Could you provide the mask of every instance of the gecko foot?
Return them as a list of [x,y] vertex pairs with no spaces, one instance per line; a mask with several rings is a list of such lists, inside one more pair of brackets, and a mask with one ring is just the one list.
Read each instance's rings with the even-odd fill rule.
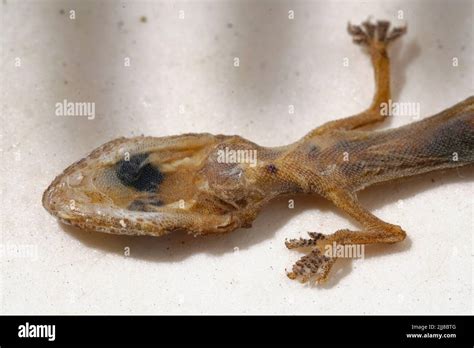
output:
[[316,283],[322,283],[326,281],[328,277],[331,268],[337,259],[336,257],[329,257],[322,254],[319,248],[314,248],[310,253],[304,256],[293,265],[292,271],[287,273],[287,276],[291,279],[297,279],[304,283],[312,280]]
[[384,47],[401,36],[407,31],[407,27],[395,27],[389,31],[390,25],[390,21],[377,21],[375,24],[368,20],[359,25],[353,25],[348,22],[348,32],[352,37],[354,43],[362,45],[375,47],[380,46]]
[[317,283],[322,283],[327,280],[331,268],[337,259],[336,257],[330,257],[323,254],[318,246],[318,242],[327,239],[324,234],[313,232],[307,232],[311,239],[305,239],[301,238],[297,239],[292,239],[284,242],[288,249],[303,248],[312,248],[311,252],[304,256],[293,265],[292,271],[287,273],[287,276],[291,279],[297,279],[304,283],[310,280],[313,280]]

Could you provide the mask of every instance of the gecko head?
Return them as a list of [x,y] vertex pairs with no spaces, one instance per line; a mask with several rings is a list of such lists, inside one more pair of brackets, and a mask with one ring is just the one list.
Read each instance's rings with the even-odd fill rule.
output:
[[44,193],[42,201],[46,210],[63,222],[87,229],[105,232],[124,234],[149,234],[158,235],[177,229],[183,229],[199,233],[206,229],[217,229],[232,225],[227,214],[201,214],[194,209],[201,204],[195,200],[208,183],[199,173],[222,136],[214,136],[207,134],[186,134],[184,135],[158,138],[150,137],[120,138],[107,143],[94,150],[85,158],[73,164],[54,180]]

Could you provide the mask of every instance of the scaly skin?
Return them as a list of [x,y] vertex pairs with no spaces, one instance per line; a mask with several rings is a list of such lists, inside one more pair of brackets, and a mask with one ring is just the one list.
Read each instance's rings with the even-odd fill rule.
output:
[[294,280],[324,282],[337,257],[325,255],[326,246],[335,244],[342,245],[401,242],[407,234],[398,226],[389,224],[379,219],[359,205],[356,196],[357,191],[373,184],[437,170],[472,164],[474,160],[474,96],[434,116],[400,128],[377,132],[363,131],[358,128],[385,119],[380,111],[381,105],[390,99],[389,60],[386,47],[405,32],[407,28],[396,28],[389,32],[389,23],[381,21],[374,24],[365,21],[362,27],[349,25],[348,29],[354,40],[368,49],[375,69],[376,90],[373,102],[369,108],[360,114],[327,123],[310,132],[298,142],[277,148],[262,147],[238,136],[195,134],[156,138],[152,137],[119,138],[101,146],[84,159],[73,164],[54,180],[43,195],[43,205],[53,215],[63,222],[85,229],[119,234],[160,236],[175,230],[185,230],[196,235],[228,232],[241,227],[250,227],[263,205],[277,196],[299,193],[316,194],[327,198],[361,224],[361,231],[341,230],[329,235],[311,232],[309,238],[286,241],[287,248],[309,248],[310,252],[296,263],[288,276]]

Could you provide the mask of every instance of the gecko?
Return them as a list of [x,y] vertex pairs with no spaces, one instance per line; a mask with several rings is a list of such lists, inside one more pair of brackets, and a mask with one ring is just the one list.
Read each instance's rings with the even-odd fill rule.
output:
[[178,230],[196,235],[216,235],[251,226],[263,206],[278,196],[301,194],[318,195],[330,201],[360,225],[360,230],[341,229],[331,234],[308,232],[308,237],[286,240],[286,247],[306,252],[287,272],[287,277],[304,282],[312,281],[318,284],[326,281],[337,258],[325,252],[328,245],[360,245],[403,242],[407,234],[400,226],[383,221],[364,208],[357,199],[357,192],[372,185],[439,170],[474,164],[474,95],[434,115],[398,128],[383,130],[366,130],[366,126],[381,122],[388,117],[382,113],[382,106],[391,100],[389,46],[407,31],[407,26],[391,28],[389,21],[366,21],[359,25],[348,24],[348,31],[354,42],[363,47],[370,57],[374,71],[375,91],[372,102],[366,110],[352,116],[330,121],[311,131],[298,141],[285,146],[265,147],[236,135],[188,134],[160,137],[141,136],[129,138],[122,137],[106,143],[64,170],[50,185],[43,194],[42,203],[45,209],[60,221],[83,229],[114,234],[160,236]]

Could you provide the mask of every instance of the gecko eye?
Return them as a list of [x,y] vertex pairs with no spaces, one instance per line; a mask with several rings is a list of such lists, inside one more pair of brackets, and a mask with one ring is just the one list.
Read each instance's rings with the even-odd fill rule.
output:
[[157,192],[159,186],[163,181],[163,174],[159,171],[160,170],[147,161],[149,154],[138,154],[130,157],[129,161],[122,160],[116,164],[116,168],[115,171],[118,178],[123,185],[135,188],[139,191]]

